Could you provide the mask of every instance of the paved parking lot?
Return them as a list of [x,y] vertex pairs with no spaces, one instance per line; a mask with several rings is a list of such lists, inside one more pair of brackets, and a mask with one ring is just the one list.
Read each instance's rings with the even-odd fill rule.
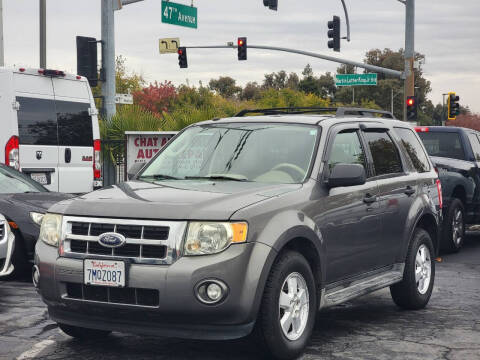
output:
[[[460,254],[444,256],[442,263],[437,263],[437,276],[433,296],[427,309],[415,312],[402,311],[394,305],[387,289],[321,312],[317,319],[316,329],[304,359],[462,359],[480,359],[480,234],[474,234],[469,237],[464,249]],[[0,359],[179,359],[252,359],[257,358],[255,349],[241,341],[231,342],[204,342],[115,334],[103,340],[82,343],[62,334],[53,322],[48,320],[47,311],[29,281],[19,282],[0,282]]]

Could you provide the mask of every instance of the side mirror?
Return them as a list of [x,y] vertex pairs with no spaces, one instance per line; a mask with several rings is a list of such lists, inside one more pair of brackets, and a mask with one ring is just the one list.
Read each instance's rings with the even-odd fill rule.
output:
[[127,174],[128,180],[132,180],[138,173],[146,164],[147,163],[135,163],[127,170]]
[[359,164],[336,164],[330,174],[328,181],[328,188],[343,187],[359,185],[362,185],[366,183],[366,174],[364,166]]

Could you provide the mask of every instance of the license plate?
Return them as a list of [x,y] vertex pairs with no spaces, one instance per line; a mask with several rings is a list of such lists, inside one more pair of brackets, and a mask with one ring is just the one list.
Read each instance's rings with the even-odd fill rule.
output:
[[31,173],[30,175],[32,179],[33,180],[43,185],[47,185],[48,184],[47,175],[43,173]]
[[100,260],[86,259],[84,262],[84,282],[86,285],[90,285],[114,287],[125,287],[125,263],[121,261],[114,261]]

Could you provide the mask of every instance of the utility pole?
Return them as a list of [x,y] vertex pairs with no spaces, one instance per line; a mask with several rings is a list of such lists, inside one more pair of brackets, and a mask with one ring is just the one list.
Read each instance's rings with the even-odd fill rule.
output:
[[405,66],[404,70],[406,77],[405,81],[404,102],[404,121],[408,120],[407,119],[406,114],[406,108],[407,98],[410,96],[414,96],[415,88],[414,76],[415,42],[415,0],[406,0],[404,1],[406,8],[405,35]]
[[108,119],[109,119],[116,114],[116,110],[115,97],[116,93],[115,72],[115,31],[114,12],[122,9],[122,6],[131,4],[145,0],[101,0],[101,23],[102,45],[102,65],[101,76],[102,86],[103,108],[103,115]]
[[0,66],[4,66],[4,47],[3,28],[3,0],[0,0]]
[[115,98],[116,89],[115,78],[115,51],[114,18],[114,7],[113,0],[102,0],[101,7],[101,23],[102,45],[102,77],[103,115],[108,119],[115,115],[116,111]]
[[39,0],[39,22],[40,30],[39,28],[40,38],[40,68],[46,69],[45,68],[47,67],[46,54],[46,0]]

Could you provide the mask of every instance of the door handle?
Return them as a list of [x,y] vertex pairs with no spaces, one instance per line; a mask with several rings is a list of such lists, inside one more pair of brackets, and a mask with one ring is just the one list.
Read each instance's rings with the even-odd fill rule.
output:
[[411,196],[411,195],[415,194],[416,190],[410,186],[407,186],[404,192],[407,196]]
[[70,148],[66,148],[65,151],[65,163],[70,163],[71,161],[71,150]]
[[373,195],[367,193],[364,198],[363,201],[363,202],[367,204],[371,204],[377,201],[377,196],[373,196]]

